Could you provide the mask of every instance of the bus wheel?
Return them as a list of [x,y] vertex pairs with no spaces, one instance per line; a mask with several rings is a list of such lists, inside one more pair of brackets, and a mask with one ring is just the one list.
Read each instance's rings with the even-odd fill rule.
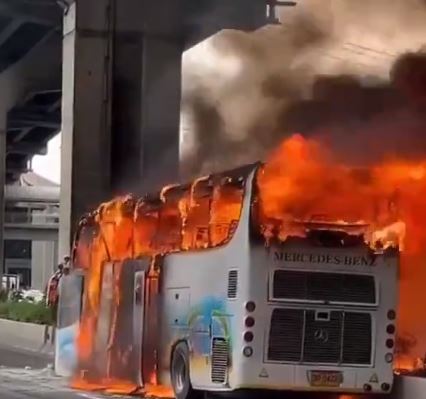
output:
[[199,399],[203,397],[200,392],[193,390],[190,380],[189,369],[189,351],[187,345],[184,343],[179,343],[175,348],[173,353],[171,365],[171,378],[172,384],[176,399]]

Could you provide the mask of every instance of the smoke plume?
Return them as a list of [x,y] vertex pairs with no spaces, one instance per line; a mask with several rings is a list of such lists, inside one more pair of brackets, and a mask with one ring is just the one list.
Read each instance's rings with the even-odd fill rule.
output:
[[373,0],[366,2],[356,2],[349,0],[304,0],[295,8],[282,14],[283,25],[269,26],[252,33],[224,31],[192,50],[185,56],[184,99],[181,151],[183,174],[188,177],[209,171],[229,168],[239,164],[261,159],[286,136],[295,132],[318,137],[325,141],[344,158],[356,162],[367,162],[378,157],[403,156],[407,155],[411,157],[426,153],[426,142],[420,136],[426,125],[424,113],[426,99],[426,56],[421,51],[426,43],[426,2],[418,0]]

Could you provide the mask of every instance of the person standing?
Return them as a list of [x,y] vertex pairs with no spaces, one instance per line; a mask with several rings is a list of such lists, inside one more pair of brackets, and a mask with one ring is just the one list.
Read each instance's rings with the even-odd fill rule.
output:
[[54,333],[57,326],[58,318],[59,296],[59,287],[61,279],[64,274],[68,274],[70,266],[70,257],[65,255],[63,262],[59,264],[57,269],[55,273],[49,278],[46,289],[46,306],[50,309],[53,332],[52,337],[49,337],[48,331],[50,326],[46,326],[45,335],[45,342],[47,342],[50,338],[54,339]]
[[57,313],[59,301],[59,284],[61,279],[64,274],[68,274],[70,266],[70,257],[65,255],[63,262],[59,264],[57,270],[50,278],[47,285],[46,296],[46,302],[47,306],[51,309],[52,313],[52,320],[55,326],[57,322]]

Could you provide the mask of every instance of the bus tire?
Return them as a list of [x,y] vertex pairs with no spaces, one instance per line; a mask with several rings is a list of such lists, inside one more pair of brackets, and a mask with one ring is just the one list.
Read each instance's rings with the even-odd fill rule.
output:
[[190,379],[189,366],[189,350],[187,344],[182,342],[177,344],[173,352],[170,371],[171,375],[171,380],[176,399],[198,399],[202,398],[201,392],[193,390]]

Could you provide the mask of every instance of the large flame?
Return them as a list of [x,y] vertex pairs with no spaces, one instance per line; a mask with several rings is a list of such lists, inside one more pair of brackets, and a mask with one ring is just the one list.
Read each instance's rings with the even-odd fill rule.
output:
[[[107,352],[106,368],[101,363],[102,375],[99,374],[99,350],[96,335],[99,329],[100,301],[102,287],[103,269],[104,262],[119,262],[129,258],[152,257],[170,252],[201,249],[225,244],[231,237],[241,213],[244,190],[244,182],[237,178],[212,178],[208,176],[196,180],[191,185],[183,186],[170,185],[162,189],[159,195],[152,197],[146,197],[137,201],[130,196],[122,197],[101,205],[97,210],[83,219],[76,238],[74,252],[74,265],[87,270],[87,280],[84,310],[82,316],[77,344],[79,361],[78,370],[72,381],[72,387],[87,390],[102,390],[110,393],[129,394],[142,392],[155,397],[171,397],[172,391],[158,384],[157,365],[151,365],[153,370],[148,370],[147,380],[142,391],[136,379],[117,378],[112,369],[128,364],[130,352],[121,353],[118,337],[120,333],[118,323],[120,303],[129,292],[120,292],[119,285],[125,269],[118,263],[114,265],[112,318],[109,324],[109,340],[106,348],[100,348]],[[154,293],[158,278],[155,270],[155,262],[152,263],[147,282],[146,296]],[[152,334],[146,331],[146,337],[153,340]]]
[[400,354],[400,367],[412,369],[416,356],[423,357],[426,350],[426,325],[423,320],[426,313],[426,298],[424,292],[424,284],[426,277],[426,211],[425,203],[426,193],[426,160],[415,162],[399,159],[393,159],[366,166],[343,164],[318,141],[295,135],[283,142],[279,148],[275,151],[258,176],[260,219],[265,235],[278,234],[283,240],[287,235],[303,233],[294,220],[311,220],[315,218],[369,226],[369,232],[366,236],[374,246],[377,240],[384,245],[396,245],[402,250],[401,265],[399,330],[402,333],[408,332],[415,336],[416,342]]

